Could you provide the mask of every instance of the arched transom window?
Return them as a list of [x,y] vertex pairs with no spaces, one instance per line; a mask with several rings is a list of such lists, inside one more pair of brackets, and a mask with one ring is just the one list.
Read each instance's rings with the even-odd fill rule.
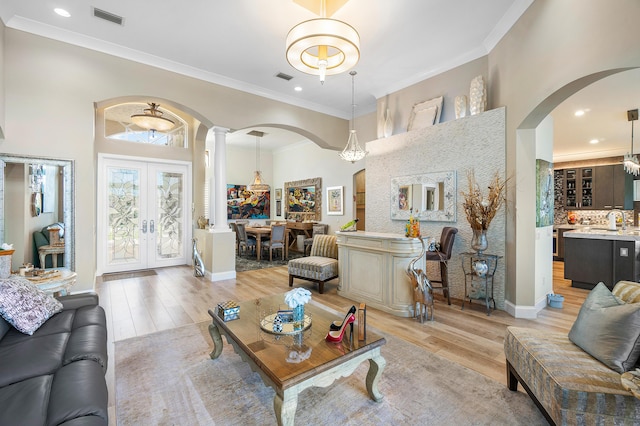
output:
[[[187,123],[177,115],[159,105],[155,105],[156,110],[153,114],[161,113],[162,117],[174,123],[172,128],[165,130],[159,130],[152,128],[143,128],[133,122],[132,115],[138,115],[145,114],[145,109],[150,110],[150,104],[139,102],[130,102],[112,106],[105,109],[104,116],[105,121],[104,126],[106,138],[136,143],[141,143],[172,147],[180,147],[184,148],[188,147],[188,139],[187,141],[188,130]],[[164,119],[163,123],[168,123]]]

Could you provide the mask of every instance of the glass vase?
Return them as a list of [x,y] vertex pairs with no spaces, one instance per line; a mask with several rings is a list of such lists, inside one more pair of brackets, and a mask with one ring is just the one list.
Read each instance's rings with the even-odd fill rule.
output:
[[302,330],[304,325],[304,305],[299,305],[294,308],[293,309],[293,322],[294,330]]
[[482,254],[483,251],[487,249],[488,245],[486,234],[486,229],[473,229],[473,237],[471,242],[471,246],[473,250],[477,252],[478,254]]

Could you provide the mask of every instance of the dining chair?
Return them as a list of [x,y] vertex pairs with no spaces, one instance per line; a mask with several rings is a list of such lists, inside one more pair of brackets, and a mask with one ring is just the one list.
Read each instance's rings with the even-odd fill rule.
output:
[[[440,280],[436,280],[430,279],[433,290],[442,290],[444,296],[446,296],[448,304],[451,306],[448,276],[448,261],[451,257],[455,236],[458,231],[458,229],[454,227],[444,227],[441,233],[440,242],[440,249],[437,251],[427,251],[425,254],[425,260],[438,262],[440,271]],[[435,283],[441,284],[438,286],[432,285]]]
[[247,249],[254,251],[256,250],[256,239],[252,237],[248,237],[246,231],[244,223],[236,223],[237,230],[237,234],[239,239],[239,246],[240,252],[246,252]]
[[282,253],[282,260],[286,259],[285,258],[285,239],[286,225],[275,225],[271,227],[271,236],[269,240],[261,242],[262,247],[269,250],[269,260],[272,261],[273,250],[281,249]]
[[309,238],[305,238],[303,242],[303,253],[306,257],[308,249],[310,252],[313,241],[313,237],[316,235],[326,235],[328,231],[328,225],[324,224],[317,224],[313,225],[312,232],[312,236]]
[[230,221],[229,226],[234,233],[235,233],[236,239],[236,251],[238,251],[240,246],[240,241],[238,232],[237,228],[237,224],[235,222],[231,222]]

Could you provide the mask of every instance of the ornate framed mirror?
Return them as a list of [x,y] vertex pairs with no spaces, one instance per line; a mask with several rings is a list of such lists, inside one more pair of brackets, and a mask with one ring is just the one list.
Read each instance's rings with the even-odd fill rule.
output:
[[[0,188],[5,188],[5,166],[12,163],[23,164],[27,167],[34,165],[57,168],[60,172],[62,183],[62,191],[54,197],[60,198],[62,207],[61,217],[65,227],[65,253],[64,257],[65,267],[73,271],[75,270],[75,220],[74,216],[75,208],[74,182],[75,168],[74,160],[67,160],[51,158],[23,156],[4,154],[0,154],[0,163],[3,173],[0,174]],[[3,196],[0,200],[0,242],[5,242],[5,226],[7,226],[6,208],[5,205],[7,201]],[[42,210],[42,199],[35,201]],[[25,182],[25,187],[28,186],[29,182]]]
[[457,188],[455,171],[446,171],[398,177],[391,178],[391,220],[408,220],[411,213],[421,221],[456,222],[456,194]]

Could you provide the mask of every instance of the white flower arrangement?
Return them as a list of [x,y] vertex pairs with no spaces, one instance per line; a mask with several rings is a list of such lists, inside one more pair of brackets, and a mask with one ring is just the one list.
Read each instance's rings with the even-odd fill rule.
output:
[[1,250],[13,250],[13,244],[11,244],[3,243],[0,247]]
[[285,301],[289,307],[293,309],[298,306],[303,305],[310,301],[311,297],[311,292],[303,287],[298,287],[285,293]]

